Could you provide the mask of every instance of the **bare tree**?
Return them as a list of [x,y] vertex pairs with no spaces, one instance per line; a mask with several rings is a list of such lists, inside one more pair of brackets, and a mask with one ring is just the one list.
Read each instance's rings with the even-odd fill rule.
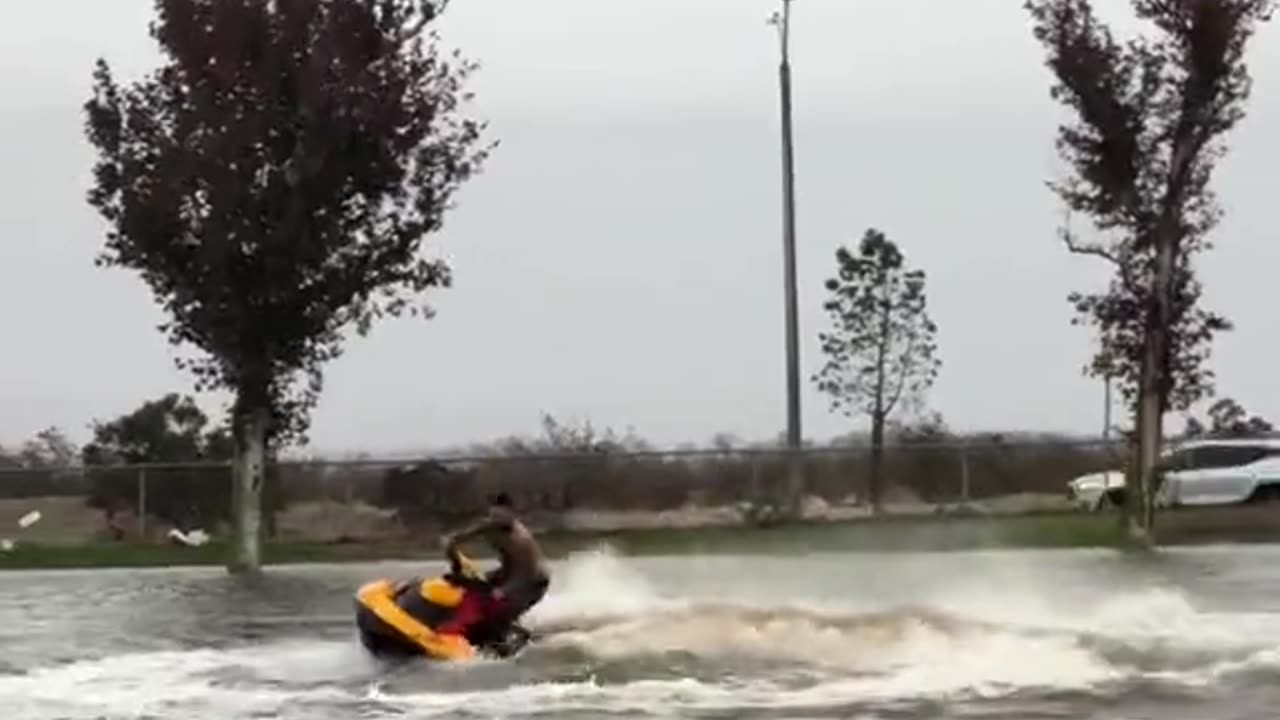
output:
[[1026,0],[1036,37],[1047,51],[1047,64],[1054,76],[1051,97],[1075,112],[1075,119],[1058,127],[1057,147],[1070,172],[1067,179],[1050,184],[1069,210],[1089,218],[1101,239],[1086,243],[1065,227],[1062,233],[1071,252],[1100,257],[1115,266],[1115,276],[1106,293],[1072,295],[1081,322],[1093,323],[1101,332],[1101,344],[1090,371],[1112,373],[1133,410],[1135,430],[1127,478],[1126,524],[1131,538],[1146,545],[1153,542],[1156,465],[1162,441],[1162,419],[1167,410],[1184,408],[1212,392],[1212,375],[1205,366],[1213,334],[1231,328],[1224,318],[1199,308],[1200,287],[1193,270],[1193,256],[1210,246],[1207,238],[1222,214],[1209,185],[1217,162],[1224,155],[1223,137],[1243,118],[1252,83],[1243,56],[1258,24],[1269,19],[1274,0],[1130,0],[1134,12],[1157,32],[1121,43],[1096,16],[1090,0]]

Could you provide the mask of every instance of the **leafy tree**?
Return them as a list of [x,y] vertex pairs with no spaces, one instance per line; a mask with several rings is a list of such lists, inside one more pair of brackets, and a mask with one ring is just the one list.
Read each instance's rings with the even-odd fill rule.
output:
[[1209,407],[1208,413],[1210,421],[1210,433],[1216,436],[1242,436],[1271,433],[1274,429],[1272,424],[1262,417],[1255,415],[1250,416],[1239,403],[1229,398],[1222,398]]
[[1274,427],[1270,422],[1259,416],[1250,416],[1240,404],[1231,398],[1220,398],[1208,408],[1208,427],[1193,416],[1188,418],[1183,436],[1190,438],[1205,437],[1217,438],[1226,437],[1244,437],[1274,433]]
[[7,498],[64,497],[82,495],[83,485],[75,468],[77,457],[75,445],[58,427],[49,427],[42,430],[15,450],[9,451],[0,446],[0,487],[0,497]]
[[384,315],[432,315],[421,296],[431,288],[450,285],[449,265],[420,255],[424,238],[440,228],[457,188],[478,169],[492,147],[479,145],[483,124],[459,116],[464,82],[475,66],[458,55],[442,56],[430,27],[446,4],[441,0],[156,0],[151,35],[164,54],[161,67],[128,87],[119,86],[102,59],[95,68],[93,97],[86,103],[87,134],[98,154],[89,201],[110,224],[99,264],[137,271],[170,317],[162,329],[173,344],[194,346],[200,353],[178,361],[195,375],[197,390],[225,388],[235,393],[231,410],[237,550],[230,569],[255,571],[260,565],[261,491],[269,445],[305,440],[309,414],[321,389],[323,364],[339,355],[344,331],[353,327],[362,335]]
[[190,396],[170,393],[156,400],[147,401],[133,411],[106,423],[98,422],[93,423],[94,440],[82,449],[83,460],[86,465],[161,463],[186,463],[204,460],[230,460],[230,455],[220,438],[226,436],[225,428],[208,430],[209,419]]
[[831,323],[831,331],[818,334],[827,361],[813,379],[819,389],[830,396],[831,408],[848,416],[867,414],[871,420],[871,458],[869,491],[872,507],[878,512],[881,506],[884,433],[887,418],[902,404],[918,402],[934,381],[941,365],[937,357],[936,327],[927,314],[924,270],[909,269],[899,248],[882,233],[871,228],[865,233],[856,254],[841,246],[836,253],[838,276],[827,280],[825,286],[830,295],[824,306]]
[[[145,402],[133,411],[108,422],[94,422],[94,440],[82,449],[82,460],[89,469],[91,492],[88,503],[111,514],[124,509],[140,512],[183,526],[199,526],[210,528],[229,517],[231,489],[226,464],[233,456],[226,427],[209,428],[209,419],[191,397],[170,393],[158,399]],[[145,508],[139,508],[139,487],[143,472],[147,473]],[[137,465],[152,465],[144,471]]]
[[1106,293],[1072,295],[1079,321],[1091,324],[1101,332],[1100,348],[1087,371],[1112,376],[1133,410],[1136,433],[1127,479],[1125,523],[1133,540],[1153,542],[1155,471],[1162,440],[1162,418],[1167,411],[1181,409],[1212,392],[1212,375],[1205,366],[1212,336],[1231,327],[1224,318],[1199,307],[1200,287],[1192,267],[1195,254],[1209,247],[1208,236],[1222,214],[1209,185],[1218,159],[1225,153],[1221,138],[1243,118],[1251,84],[1243,52],[1257,25],[1269,18],[1274,0],[1130,0],[1137,17],[1155,27],[1156,34],[1121,43],[1096,16],[1090,0],[1026,0],[1036,37],[1047,51],[1047,64],[1053,75],[1052,97],[1075,113],[1075,119],[1058,127],[1057,147],[1070,172],[1066,179],[1049,184],[1070,211],[1088,216],[1100,238],[1085,243],[1066,226],[1062,234],[1071,252],[1105,258],[1116,270]]
[[75,465],[78,453],[74,443],[59,428],[51,426],[37,433],[35,437],[25,442],[16,459],[21,466],[29,468],[67,468]]

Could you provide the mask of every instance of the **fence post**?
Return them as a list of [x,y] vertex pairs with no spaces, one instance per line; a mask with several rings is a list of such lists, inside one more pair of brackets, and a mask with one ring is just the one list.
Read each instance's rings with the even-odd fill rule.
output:
[[760,455],[749,452],[746,456],[749,460],[751,468],[750,485],[748,492],[747,502],[752,522],[761,510],[761,505],[764,499],[764,494],[761,481]]
[[137,528],[140,540],[145,542],[147,537],[147,470],[145,466],[141,466],[138,472],[137,503]]
[[970,502],[970,467],[969,463],[968,442],[962,440],[960,446],[961,472],[961,494],[960,503],[962,507],[967,507]]

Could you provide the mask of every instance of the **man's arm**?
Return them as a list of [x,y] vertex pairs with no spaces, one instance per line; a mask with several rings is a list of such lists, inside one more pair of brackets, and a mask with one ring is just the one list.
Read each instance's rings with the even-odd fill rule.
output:
[[485,534],[493,528],[494,524],[491,519],[486,518],[472,524],[457,532],[446,536],[445,541],[446,548],[449,552],[456,550],[458,545]]

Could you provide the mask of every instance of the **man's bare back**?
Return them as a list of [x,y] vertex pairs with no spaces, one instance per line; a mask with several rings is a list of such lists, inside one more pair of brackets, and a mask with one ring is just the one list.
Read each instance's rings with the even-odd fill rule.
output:
[[513,620],[541,601],[549,586],[550,574],[547,560],[533,535],[516,515],[511,498],[503,492],[491,499],[486,518],[462,531],[446,538],[446,546],[451,553],[461,543],[473,538],[484,538],[500,557],[500,567],[488,577],[494,586],[494,597],[506,607],[509,618]]
[[549,576],[546,559],[532,534],[520,520],[511,514],[498,522],[505,526],[505,532],[501,526],[492,530],[492,542],[501,554],[506,555],[511,574],[525,580],[535,580]]

